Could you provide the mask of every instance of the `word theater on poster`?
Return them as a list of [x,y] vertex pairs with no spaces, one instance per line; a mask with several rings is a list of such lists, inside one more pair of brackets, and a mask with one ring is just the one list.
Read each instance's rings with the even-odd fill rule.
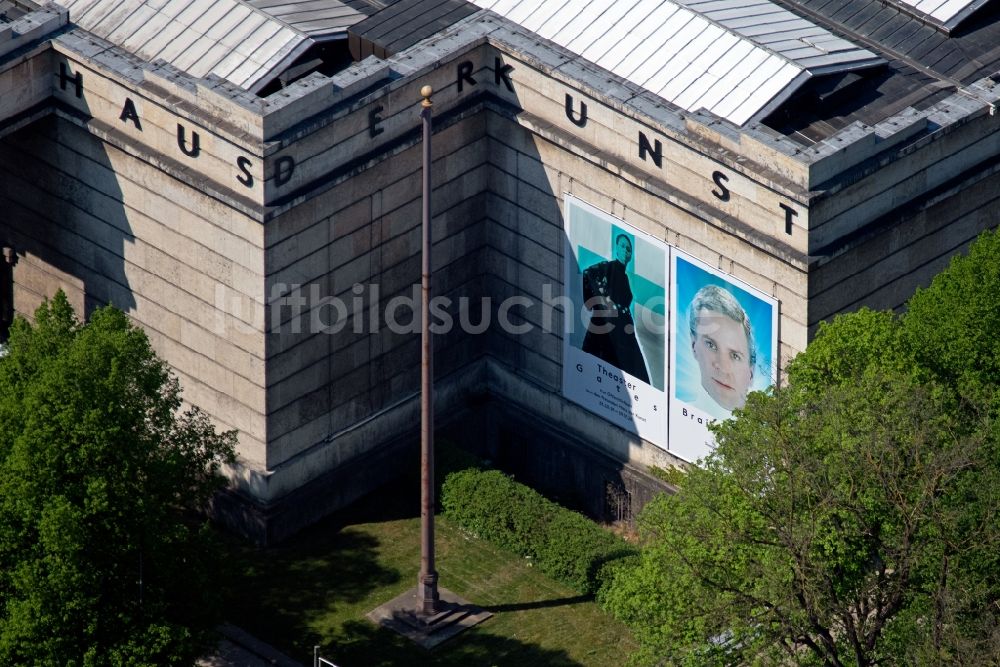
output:
[[564,266],[565,293],[571,304],[565,314],[563,395],[593,412],[659,446],[667,447],[667,344],[666,325],[668,248],[664,243],[612,216],[570,196],[566,196],[565,231],[567,245]]
[[744,406],[748,392],[767,389],[776,382],[778,303],[774,298],[670,246],[611,215],[566,194],[564,224],[566,242],[564,269],[565,294],[568,300],[564,334],[563,396],[592,412],[692,463],[710,453],[715,445],[708,424],[730,417],[733,411]]

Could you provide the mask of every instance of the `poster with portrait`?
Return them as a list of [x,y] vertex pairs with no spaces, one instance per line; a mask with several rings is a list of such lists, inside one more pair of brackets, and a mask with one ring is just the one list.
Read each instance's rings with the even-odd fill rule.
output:
[[568,195],[565,199],[564,225],[566,242],[564,269],[565,294],[568,301],[564,313],[563,395],[570,400],[653,443],[665,448],[667,435],[666,350],[667,265],[668,251],[665,244],[605,212]]
[[707,455],[714,447],[713,436],[707,427],[710,422],[730,417],[734,409],[744,407],[747,393],[768,388],[776,382],[778,333],[778,302],[773,298],[726,274],[703,263],[676,249],[671,250],[671,291],[670,320],[671,378],[669,451],[688,461],[695,461]]

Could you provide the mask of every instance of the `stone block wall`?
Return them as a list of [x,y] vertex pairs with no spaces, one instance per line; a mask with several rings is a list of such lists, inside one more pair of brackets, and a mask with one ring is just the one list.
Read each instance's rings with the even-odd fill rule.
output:
[[251,310],[221,306],[235,293],[252,302],[262,301],[263,233],[260,223],[195,189],[176,181],[148,162],[92,135],[74,122],[56,114],[0,139],[0,199],[3,203],[2,233],[19,255],[13,270],[15,311],[29,317],[43,300],[63,288],[80,316],[110,302],[126,311],[146,330],[155,349],[171,366],[182,383],[185,400],[202,408],[224,429],[239,428],[241,455],[251,463],[265,460],[264,345]]
[[[266,223],[269,308],[268,349],[268,471],[298,481],[378,448],[380,441],[338,437],[358,423],[417,400],[420,367],[419,322],[412,319],[419,302],[421,233],[420,146],[416,145],[387,156],[314,196],[308,206],[292,208]],[[475,307],[483,290],[485,240],[484,193],[487,182],[485,119],[477,115],[452,121],[445,117],[434,137],[433,226],[433,294],[450,302],[444,310],[457,323],[462,301]],[[481,354],[483,341],[456,326],[436,337],[435,373],[442,379],[461,371]],[[288,305],[274,307],[296,289],[306,302],[298,314]],[[272,492],[277,497],[289,489],[288,483],[275,478]],[[401,434],[384,432],[388,440]]]
[[956,94],[922,113],[924,131],[903,147],[878,155],[856,168],[846,170],[817,191],[812,219],[817,240],[810,259],[808,326],[810,337],[822,321],[838,313],[863,307],[901,310],[917,288],[925,286],[982,232],[1000,226],[1000,118],[962,94]]

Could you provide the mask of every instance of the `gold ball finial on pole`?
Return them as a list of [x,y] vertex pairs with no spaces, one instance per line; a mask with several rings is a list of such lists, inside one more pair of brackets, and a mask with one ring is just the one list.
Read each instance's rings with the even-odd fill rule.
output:
[[433,89],[430,85],[426,85],[421,88],[420,93],[423,98],[422,107],[427,108],[431,107],[432,105],[430,98],[433,93]]

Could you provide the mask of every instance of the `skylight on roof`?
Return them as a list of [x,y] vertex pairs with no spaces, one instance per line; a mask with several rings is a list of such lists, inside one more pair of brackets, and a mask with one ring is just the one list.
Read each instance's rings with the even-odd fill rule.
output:
[[471,0],[475,5],[492,11],[687,110],[705,109],[740,126],[767,113],[813,76],[880,65],[885,61],[871,52],[837,36],[767,0],[533,0]]
[[198,78],[214,74],[252,92],[257,92],[315,43],[304,34],[267,14],[237,0],[187,0],[180,2],[165,0],[55,0],[68,9],[70,21],[148,61],[161,59]]
[[929,19],[928,22],[942,28],[949,33],[974,12],[986,4],[990,0],[895,0],[906,12],[923,19]]

